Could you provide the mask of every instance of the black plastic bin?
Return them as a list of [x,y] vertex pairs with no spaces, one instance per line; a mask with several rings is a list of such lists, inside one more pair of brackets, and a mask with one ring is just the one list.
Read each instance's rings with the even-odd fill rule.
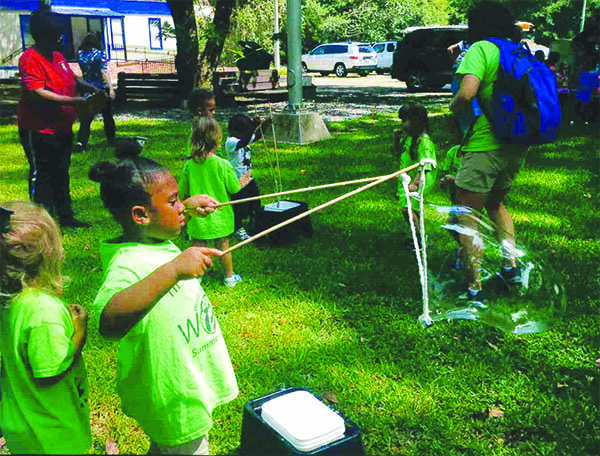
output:
[[[252,232],[254,234],[261,232],[269,228],[292,218],[308,210],[308,204],[305,202],[285,200],[280,203],[296,203],[297,206],[280,212],[271,210],[267,206],[263,206],[260,212],[257,216]],[[311,237],[313,232],[310,216],[308,216],[266,235],[266,240],[275,245],[282,245],[294,243],[298,241],[301,235]]]
[[343,437],[335,441],[317,448],[309,452],[301,451],[297,449],[266,422],[262,419],[262,405],[266,402],[282,395],[301,390],[310,392],[321,401],[319,397],[305,388],[288,388],[250,401],[244,406],[240,453],[245,456],[256,456],[275,455],[282,456],[301,455],[306,456],[310,455],[327,456],[361,456],[365,454],[359,427],[335,409],[331,409],[345,420],[345,432]]

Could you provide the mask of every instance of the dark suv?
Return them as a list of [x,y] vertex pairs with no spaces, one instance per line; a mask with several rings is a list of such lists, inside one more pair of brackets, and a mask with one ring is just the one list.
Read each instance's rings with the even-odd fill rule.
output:
[[405,30],[403,39],[399,41],[393,57],[391,76],[401,81],[405,81],[409,89],[435,89],[440,88],[452,81],[453,73],[453,59],[448,52],[448,47],[467,38],[467,26],[458,25],[456,26],[444,26],[412,27]]

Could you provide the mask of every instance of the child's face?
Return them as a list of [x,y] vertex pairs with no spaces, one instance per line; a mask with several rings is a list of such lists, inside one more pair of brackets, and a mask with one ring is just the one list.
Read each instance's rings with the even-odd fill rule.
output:
[[211,99],[206,100],[206,106],[202,108],[202,106],[198,111],[198,115],[204,117],[215,117],[216,115],[216,104],[214,98],[209,98]]
[[178,184],[170,173],[164,172],[157,176],[157,180],[152,184],[148,190],[151,196],[151,203],[147,210],[149,221],[144,233],[145,243],[159,242],[177,237],[185,223],[184,210],[184,205],[179,199],[178,188]]

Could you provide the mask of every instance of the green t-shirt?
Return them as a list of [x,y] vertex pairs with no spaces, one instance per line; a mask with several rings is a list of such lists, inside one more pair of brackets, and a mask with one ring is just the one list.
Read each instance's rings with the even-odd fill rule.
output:
[[[220,202],[226,202],[230,200],[229,195],[239,192],[242,188],[231,164],[223,158],[214,155],[202,160],[188,159],[185,163],[179,180],[179,191],[183,199],[200,194],[205,194],[211,196]],[[205,218],[193,217],[189,220],[187,228],[189,236],[194,239],[206,240],[226,237],[234,232],[234,214],[232,206],[224,206]]]
[[[478,41],[470,47],[457,70],[456,74],[460,77],[470,74],[475,76],[481,81],[477,96],[479,102],[484,108],[484,112],[492,112],[491,106],[493,91],[493,83],[497,78],[497,74],[500,54],[499,49],[495,44],[487,41]],[[482,113],[475,123],[471,134],[463,148],[464,152],[475,151],[484,151],[500,149],[502,146],[498,141],[494,132],[492,125],[486,115]]]
[[[413,140],[410,136],[406,139],[400,159],[400,169],[408,167],[416,163],[425,158],[436,160],[436,152],[435,145],[428,134],[424,133],[417,139],[418,143],[416,151],[417,155],[417,159],[412,159],[410,155],[410,150]],[[434,187],[437,179],[437,170],[430,165],[426,165],[425,169],[429,171],[426,175],[424,194],[425,195]],[[402,207],[406,207],[406,200],[401,177],[399,177],[398,184],[399,202]],[[418,168],[408,173],[413,182],[415,177],[421,173],[421,169]]]
[[[0,374],[1,397],[0,406],[0,427],[12,454],[21,453],[48,453],[69,454],[86,453],[91,444],[90,416],[88,402],[89,390],[85,362],[81,356],[73,365],[75,348],[71,341],[75,331],[70,311],[60,299],[37,289],[27,288],[9,302],[8,307],[0,309],[0,350],[2,354]],[[63,377],[51,385],[40,385],[39,380],[65,373]]]
[[[121,339],[117,356],[117,387],[124,413],[136,419],[150,438],[161,446],[179,445],[205,435],[212,426],[212,411],[217,406],[233,400],[238,394],[237,382],[225,343],[210,301],[197,279],[178,281],[159,301],[145,317],[141,320]],[[105,277],[94,303],[95,314],[100,317],[104,308],[114,295],[136,283],[179,255],[182,251],[168,241],[159,244],[117,243],[103,242],[100,249]]]
[[462,154],[457,154],[460,149],[460,145],[456,145],[449,149],[440,168],[441,171],[445,172],[445,174],[455,175],[460,167],[462,159]]

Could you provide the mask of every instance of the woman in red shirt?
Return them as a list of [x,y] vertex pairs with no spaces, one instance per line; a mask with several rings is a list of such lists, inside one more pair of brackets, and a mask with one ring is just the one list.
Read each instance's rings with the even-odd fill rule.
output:
[[29,192],[31,200],[42,205],[52,214],[58,217],[59,223],[64,227],[90,227],[88,224],[75,219],[71,203],[69,171],[73,139],[72,128],[76,115],[75,106],[85,104],[85,98],[77,96],[76,88],[79,84],[83,90],[97,92],[96,88],[74,75],[63,55],[59,52],[62,30],[55,15],[48,9],[39,9],[30,15],[30,32],[35,42],[34,46],[25,51],[19,60],[19,69],[21,77],[22,95],[19,103],[18,122],[20,139],[29,163]]

